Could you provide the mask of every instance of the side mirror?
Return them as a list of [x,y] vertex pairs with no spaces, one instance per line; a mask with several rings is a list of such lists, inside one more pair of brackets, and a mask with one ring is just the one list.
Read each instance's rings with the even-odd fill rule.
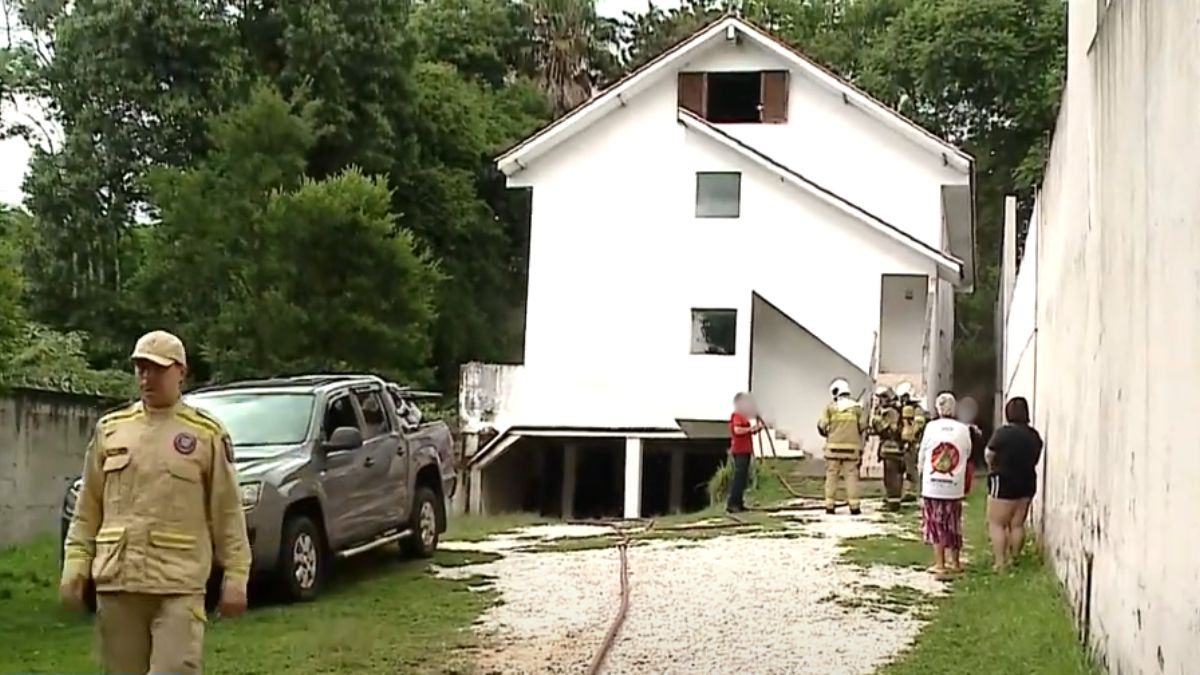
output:
[[322,445],[326,451],[339,451],[355,449],[362,446],[363,442],[363,438],[360,430],[353,427],[338,427],[332,433],[329,439]]

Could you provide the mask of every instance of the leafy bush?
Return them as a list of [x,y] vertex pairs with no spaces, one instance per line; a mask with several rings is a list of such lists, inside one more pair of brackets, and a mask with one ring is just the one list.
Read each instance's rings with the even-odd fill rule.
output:
[[[727,458],[709,480],[707,487],[707,492],[710,504],[717,504],[724,503],[728,496],[733,476],[733,463],[731,458]],[[751,461],[747,482],[747,493],[752,491],[757,487],[758,471],[758,461]]]
[[81,332],[59,332],[37,323],[29,322],[24,324],[21,337],[13,342],[4,359],[4,366],[0,373],[0,386],[19,386],[99,396],[122,400],[137,397],[137,386],[131,371],[97,370],[91,368],[85,356],[86,334]]

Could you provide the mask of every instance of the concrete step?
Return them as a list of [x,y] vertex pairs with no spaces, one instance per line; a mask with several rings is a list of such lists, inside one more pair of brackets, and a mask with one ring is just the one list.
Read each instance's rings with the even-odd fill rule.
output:
[[775,457],[793,459],[806,457],[806,454],[798,442],[788,440],[785,432],[776,428],[768,428],[765,434],[758,434],[754,440],[754,451],[766,457],[772,457],[772,444]]

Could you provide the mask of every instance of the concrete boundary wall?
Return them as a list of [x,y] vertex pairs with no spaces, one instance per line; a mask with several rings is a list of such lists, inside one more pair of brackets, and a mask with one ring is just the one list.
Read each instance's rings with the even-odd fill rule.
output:
[[68,481],[80,474],[87,444],[100,412],[113,405],[98,398],[28,389],[0,390],[0,546],[18,544],[42,534],[58,531],[61,504]]
[[[1032,301],[1015,292],[1005,331],[1006,394],[1032,390],[1036,425],[1047,441],[1039,495],[1033,510],[1040,542],[1063,583],[1083,639],[1111,673],[1195,674],[1200,656],[1200,549],[1186,532],[1200,513],[1200,459],[1192,419],[1200,409],[1200,144],[1200,40],[1200,0],[1120,0],[1107,3],[1070,2],[1067,84],[1044,184],[1036,206],[1035,255],[1026,257],[1021,272],[1036,270]],[[1033,305],[1033,362],[1028,368],[1019,323]]]

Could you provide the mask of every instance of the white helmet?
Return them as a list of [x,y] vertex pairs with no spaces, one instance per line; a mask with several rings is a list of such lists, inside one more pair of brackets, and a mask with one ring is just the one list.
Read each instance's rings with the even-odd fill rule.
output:
[[904,381],[899,384],[895,390],[896,397],[912,396],[913,386],[910,382]]
[[830,393],[833,398],[837,398],[841,396],[850,394],[850,385],[846,379],[838,378],[833,381],[830,385]]

